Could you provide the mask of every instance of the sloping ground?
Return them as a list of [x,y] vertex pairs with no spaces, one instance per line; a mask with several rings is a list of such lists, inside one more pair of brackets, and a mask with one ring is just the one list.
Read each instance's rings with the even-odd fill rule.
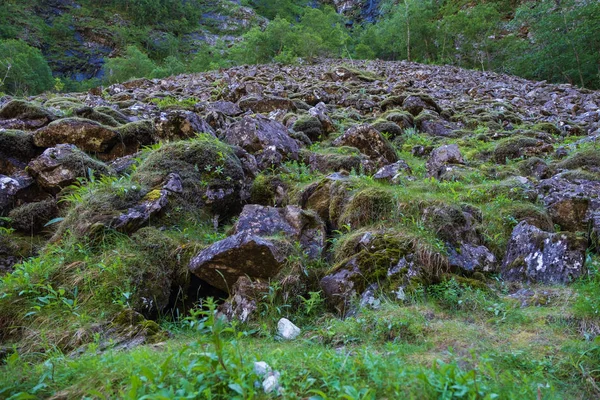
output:
[[[196,396],[221,398],[263,396],[270,383],[285,398],[495,398],[593,398],[599,394],[599,363],[598,238],[600,223],[600,157],[595,138],[600,134],[600,93],[495,74],[408,63],[323,60],[317,64],[297,66],[249,66],[161,80],[139,80],[62,97],[44,96],[23,100],[0,98],[0,203],[3,219],[0,265],[7,272],[0,284],[0,338],[5,362],[1,396],[82,397]],[[303,328],[299,338],[285,343],[274,337],[276,322],[285,316]],[[262,378],[252,368],[261,359],[277,370]],[[213,316],[217,309],[231,324]]]

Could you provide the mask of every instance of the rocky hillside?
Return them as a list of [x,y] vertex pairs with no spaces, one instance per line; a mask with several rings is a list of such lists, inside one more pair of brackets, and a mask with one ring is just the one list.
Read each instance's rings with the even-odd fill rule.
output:
[[[219,310],[231,319],[252,324],[279,298],[294,310],[315,293],[321,293],[327,311],[340,318],[387,298],[401,303],[440,285],[454,284],[488,293],[497,291],[530,305],[529,285],[564,285],[585,279],[596,264],[600,226],[600,153],[596,142],[600,133],[600,92],[524,80],[510,76],[404,62],[354,62],[346,60],[323,60],[317,64],[294,66],[244,66],[220,71],[155,80],[144,79],[59,97],[48,95],[23,100],[5,97],[0,100],[0,202],[2,221],[0,264],[5,276],[0,285],[0,340],[7,349],[15,344],[22,352],[39,351],[41,336],[65,353],[81,351],[95,336],[101,349],[115,344],[126,347],[165,340],[166,330],[148,320],[185,314],[193,304],[210,296],[220,299]],[[579,329],[592,337],[600,333],[598,319],[583,319]],[[61,320],[48,329],[48,319],[60,312]]]

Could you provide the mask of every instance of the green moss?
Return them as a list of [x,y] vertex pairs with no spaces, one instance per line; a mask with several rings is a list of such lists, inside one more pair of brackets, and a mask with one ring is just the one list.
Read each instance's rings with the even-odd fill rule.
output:
[[28,234],[36,233],[45,227],[43,225],[58,215],[58,208],[55,200],[52,198],[43,201],[25,204],[14,209],[8,214],[11,221],[11,226],[15,229]]
[[[156,187],[171,173],[176,173],[181,177],[183,188],[183,194],[175,197],[170,202],[170,206],[195,209],[204,207],[208,205],[212,211],[222,216],[235,214],[241,207],[240,189],[244,179],[244,173],[240,161],[235,155],[230,146],[209,135],[202,134],[191,140],[181,141],[166,144],[156,150],[149,152],[131,177],[146,187]],[[206,195],[208,190],[225,193],[218,201],[214,201]]]
[[557,164],[557,167],[561,169],[569,169],[571,170],[580,168],[586,170],[590,171],[591,170],[595,172],[600,171],[600,151],[597,149],[585,149],[585,150],[577,152],[561,162]]
[[392,192],[385,189],[374,187],[367,187],[357,192],[345,206],[339,219],[338,226],[349,225],[355,229],[375,223],[388,221],[393,217],[394,213],[397,209],[397,202]]
[[101,106],[94,108],[94,110],[99,113],[105,114],[111,117],[120,124],[126,124],[130,122],[129,118],[119,111],[107,106]]
[[533,138],[522,136],[515,137],[512,137],[504,140],[499,143],[494,150],[494,159],[499,163],[504,164],[507,160],[521,157],[524,153],[524,149],[528,147],[536,147],[540,145],[540,141]]
[[0,133],[0,152],[6,157],[14,157],[25,162],[27,162],[33,158],[38,153],[33,141],[33,133],[14,130],[2,130]]
[[108,114],[106,114],[90,107],[83,107],[83,108],[76,110],[75,114],[80,117],[95,121],[100,123],[103,125],[111,127],[117,127],[121,125],[115,118]]
[[85,106],[82,102],[75,98],[67,97],[56,97],[46,101],[44,104],[45,107],[57,108],[64,112],[65,111],[73,110]]
[[404,130],[394,122],[382,121],[372,123],[372,127],[381,133],[389,139],[393,139],[402,135]]
[[531,129],[533,130],[545,132],[554,135],[560,135],[561,133],[560,129],[557,128],[555,124],[554,124],[546,122],[542,123],[538,123],[532,126]]
[[306,135],[312,140],[319,140],[323,134],[323,130],[322,125],[318,118],[311,116],[302,116],[294,123],[293,128],[296,132],[302,132]]
[[139,121],[131,122],[117,128],[116,130],[120,136],[122,142],[127,143],[136,142],[140,143],[149,144],[154,142],[155,134],[155,127],[153,122],[149,120],[141,120]]
[[0,111],[0,118],[7,119],[17,118],[20,119],[41,119],[45,118],[52,120],[56,118],[52,113],[38,105],[22,100],[10,100]]

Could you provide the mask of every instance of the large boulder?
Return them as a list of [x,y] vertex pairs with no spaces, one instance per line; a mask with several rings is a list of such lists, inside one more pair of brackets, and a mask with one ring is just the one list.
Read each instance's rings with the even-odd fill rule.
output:
[[307,211],[295,206],[288,206],[283,208],[254,205],[246,205],[239,217],[234,229],[234,233],[247,232],[261,236],[270,236],[279,234],[283,234],[286,238],[299,242],[303,249],[309,257],[314,258],[318,257],[325,244],[325,229],[324,224],[320,218],[313,212]]
[[348,176],[340,173],[334,173],[319,181],[307,186],[300,195],[300,205],[302,208],[312,210],[316,212],[322,220],[326,222],[328,229],[334,230],[339,228],[339,221],[344,207],[351,196],[351,184]]
[[554,284],[563,284],[571,282],[585,274],[586,270],[584,266],[587,240],[570,233],[552,233],[543,231],[523,221],[514,228],[510,239],[502,266],[502,275],[506,280]]
[[546,180],[542,180],[536,188],[540,195],[540,199],[547,209],[554,223],[559,225],[564,230],[575,232],[588,230],[589,223],[594,213],[600,210],[600,182],[580,179],[568,180],[558,176]]
[[88,152],[104,152],[110,149],[117,143],[118,137],[117,132],[95,121],[78,118],[65,118],[51,123],[47,126],[36,131],[34,137],[34,142],[36,146],[46,148],[52,147],[58,144],[73,144],[82,150]]
[[233,148],[204,133],[191,140],[173,142],[164,145],[159,149],[151,153],[138,167],[132,177],[148,187],[156,187],[161,184],[170,173],[177,173],[181,178],[183,193],[177,199],[185,203],[179,205],[184,208],[204,208],[213,213],[222,216],[229,216],[239,213],[243,200],[243,188],[245,184],[245,178],[243,166]]
[[0,109],[0,125],[5,128],[10,129],[33,129],[41,127],[56,119],[56,116],[49,111],[37,105],[21,100],[11,100]]
[[177,110],[164,113],[162,113],[156,122],[156,132],[159,139],[171,141],[181,139],[185,139],[193,137],[197,134],[202,133],[206,133],[215,136],[215,132],[211,126],[202,118],[197,114],[191,111]]
[[437,148],[431,153],[431,155],[426,164],[429,177],[434,177],[438,179],[454,166],[464,164],[464,160],[458,146],[454,144],[450,145],[444,145]]
[[248,232],[240,232],[218,242],[203,250],[190,261],[189,270],[201,279],[213,286],[228,293],[240,277],[247,276],[256,279],[267,280],[276,276],[283,267],[289,253],[286,243],[258,236]]
[[325,231],[323,222],[314,214],[293,206],[281,208],[252,205],[246,205],[232,231],[232,236],[218,242],[200,252],[190,263],[190,270],[200,278],[215,287],[229,292],[240,277],[246,276],[254,280],[259,279],[265,280],[275,278],[283,268],[288,257],[294,249],[294,243],[299,243],[304,253],[310,258],[318,258],[325,243]]
[[0,173],[7,174],[11,174],[20,169],[23,169],[29,161],[37,156],[40,151],[34,146],[33,135],[31,132],[27,132],[15,130],[0,130]]
[[290,136],[286,127],[280,123],[259,115],[253,117],[247,115],[227,128],[223,137],[224,141],[232,145],[239,146],[250,153],[255,155],[258,165],[263,169],[277,164],[286,159],[298,160],[298,155],[299,147],[296,141]]
[[38,157],[30,162],[28,166],[28,170],[42,188],[50,192],[55,193],[68,186],[74,183],[78,177],[86,177],[91,170],[100,175],[109,173],[108,167],[103,163],[92,158],[80,150],[76,146],[69,144],[60,144],[55,147],[47,149]]
[[292,100],[285,98],[273,96],[252,96],[247,96],[239,100],[238,105],[242,111],[251,111],[255,113],[268,113],[277,110],[295,110],[295,106]]
[[380,167],[396,162],[398,159],[395,150],[391,145],[381,134],[381,133],[369,125],[359,125],[351,128],[333,142],[334,146],[348,146],[357,148],[362,153],[366,155]]

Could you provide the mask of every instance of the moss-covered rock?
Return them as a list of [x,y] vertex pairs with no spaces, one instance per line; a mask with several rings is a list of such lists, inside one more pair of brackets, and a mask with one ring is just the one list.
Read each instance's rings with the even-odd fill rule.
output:
[[499,143],[494,150],[494,158],[496,162],[503,164],[508,160],[517,158],[531,154],[539,154],[549,150],[543,141],[534,138],[523,136],[516,136],[504,140]]
[[38,105],[22,100],[11,100],[0,109],[0,118],[7,119],[23,119],[27,120],[38,119],[46,119],[48,122],[53,120],[57,117],[52,113]]
[[384,223],[392,218],[397,210],[397,202],[392,192],[387,190],[373,187],[369,187],[358,191],[352,197],[345,205],[338,221],[338,226],[349,225],[353,229],[357,229],[377,222]]
[[207,207],[209,211],[222,216],[230,216],[241,210],[242,200],[242,188],[244,184],[244,172],[240,161],[231,147],[208,135],[200,135],[194,139],[166,144],[157,150],[151,152],[139,166],[132,178],[149,187],[154,187],[158,185],[171,173],[177,173],[181,178],[183,186],[183,194],[177,198],[183,201],[182,207],[201,208]]
[[37,234],[43,229],[45,224],[52,219],[58,216],[58,207],[55,199],[50,198],[43,201],[25,204],[11,210],[8,216],[10,218],[12,227],[17,230],[27,234]]
[[600,150],[596,149],[588,149],[581,151],[577,152],[561,162],[556,165],[560,169],[567,169],[572,170],[580,168],[592,172],[600,172]]
[[23,163],[26,163],[40,153],[39,150],[35,147],[33,139],[33,133],[14,130],[0,130],[0,153],[3,159],[14,159]]
[[313,141],[321,139],[324,132],[323,127],[319,119],[315,117],[311,116],[301,116],[293,125],[293,129],[297,132],[302,132],[306,135]]

